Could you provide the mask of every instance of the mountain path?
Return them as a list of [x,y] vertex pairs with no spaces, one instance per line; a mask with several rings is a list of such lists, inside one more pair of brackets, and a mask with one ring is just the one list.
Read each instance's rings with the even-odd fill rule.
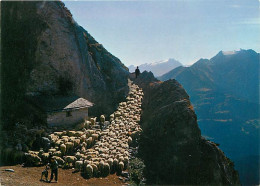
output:
[[[90,121],[85,121],[81,130],[75,131],[70,131],[54,132],[49,135],[49,139],[52,145],[52,147],[48,149],[47,153],[42,150],[39,152],[30,150],[26,157],[31,161],[30,157],[37,156],[41,158],[42,162],[46,162],[48,158],[49,152],[51,152],[60,165],[65,163],[84,173],[89,179],[84,179],[80,174],[80,172],[72,173],[75,170],[69,169],[59,169],[59,176],[57,185],[72,185],[91,184],[98,185],[111,184],[121,185],[128,180],[124,178],[119,180],[117,175],[120,175],[128,166],[129,160],[132,156],[131,153],[134,153],[134,149],[129,147],[133,141],[137,139],[142,130],[139,124],[141,113],[141,109],[143,94],[142,90],[130,80],[128,80],[129,92],[125,102],[121,102],[116,110],[109,118],[110,122],[105,121],[105,117],[102,115],[100,119],[104,126],[103,130],[99,129],[98,121],[97,123],[95,118],[90,118]],[[22,167],[21,165],[0,167],[3,170],[8,168],[12,168],[16,171],[14,173],[10,172],[2,171],[0,176],[2,185],[45,185],[48,183],[40,182],[39,179],[44,168],[45,167]]]

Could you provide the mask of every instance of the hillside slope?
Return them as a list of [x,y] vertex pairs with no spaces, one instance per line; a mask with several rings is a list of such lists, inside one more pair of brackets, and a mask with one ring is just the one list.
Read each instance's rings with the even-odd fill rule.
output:
[[240,173],[242,183],[247,184],[259,184],[259,165],[259,159],[250,157],[259,157],[259,89],[259,54],[252,50],[241,50],[232,53],[220,52],[214,57],[209,60],[205,59],[200,60],[190,67],[179,67],[160,77],[161,80],[175,79],[181,83],[191,98],[191,101],[198,117],[198,122],[202,132],[202,135],[221,145],[221,149],[234,161]]
[[198,128],[196,115],[189,100],[189,97],[181,85],[176,80],[170,80],[165,82],[161,82],[155,79],[151,73],[143,72],[135,82],[144,89],[144,98],[142,106],[143,110],[141,117],[141,126],[143,130],[140,141],[139,154],[143,159],[146,166],[145,170],[148,184],[174,184],[179,185],[183,184],[187,185],[191,184],[214,185],[226,185],[239,184],[239,179],[238,174],[234,169],[234,165],[215,144],[201,137],[200,129]]

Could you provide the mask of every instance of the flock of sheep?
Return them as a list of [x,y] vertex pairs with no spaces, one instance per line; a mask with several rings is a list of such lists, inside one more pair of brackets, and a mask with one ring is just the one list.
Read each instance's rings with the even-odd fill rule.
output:
[[25,154],[27,161],[33,162],[35,164],[48,162],[49,154],[50,152],[60,165],[65,165],[71,167],[75,167],[76,170],[81,171],[89,178],[99,176],[107,176],[111,173],[117,172],[119,174],[128,167],[129,157],[129,145],[138,138],[142,130],[139,124],[141,112],[141,108],[143,93],[141,89],[137,85],[130,83],[129,86],[130,90],[127,99],[126,97],[127,102],[121,102],[118,107],[117,111],[110,115],[109,121],[105,121],[106,119],[104,115],[100,116],[101,129],[97,125],[96,118],[92,118],[81,125],[82,130],[78,131],[72,131],[54,132],[48,136],[50,137],[43,139],[53,147],[48,148],[48,153],[41,150],[39,152],[35,151],[30,151]]

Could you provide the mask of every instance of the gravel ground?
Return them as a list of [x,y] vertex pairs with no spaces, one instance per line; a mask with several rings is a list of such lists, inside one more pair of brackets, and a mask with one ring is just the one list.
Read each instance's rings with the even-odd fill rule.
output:
[[[77,185],[81,186],[82,185],[127,185],[127,183],[125,183],[121,180],[119,178],[116,174],[110,175],[104,178],[97,178],[85,179],[81,176],[79,172],[75,173],[74,174],[72,169],[59,169],[58,176],[58,183],[48,183],[41,181],[40,180],[41,176],[41,172],[43,171],[45,167],[44,166],[40,167],[22,167],[21,165],[18,165],[14,166],[1,166],[0,169],[0,186],[11,186],[26,185],[31,186],[35,185],[39,186],[52,185],[59,185],[66,186],[73,185],[73,186]],[[12,169],[16,172],[8,172],[3,170],[6,169]],[[50,177],[50,170],[49,172],[49,179]]]

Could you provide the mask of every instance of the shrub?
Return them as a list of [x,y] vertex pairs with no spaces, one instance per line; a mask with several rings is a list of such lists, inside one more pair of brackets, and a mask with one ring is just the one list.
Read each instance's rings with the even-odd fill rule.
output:
[[132,183],[133,184],[141,185],[145,183],[143,183],[144,178],[144,174],[143,173],[145,165],[144,164],[142,160],[138,158],[133,158],[135,159],[131,159],[129,163],[129,168],[130,180]]

